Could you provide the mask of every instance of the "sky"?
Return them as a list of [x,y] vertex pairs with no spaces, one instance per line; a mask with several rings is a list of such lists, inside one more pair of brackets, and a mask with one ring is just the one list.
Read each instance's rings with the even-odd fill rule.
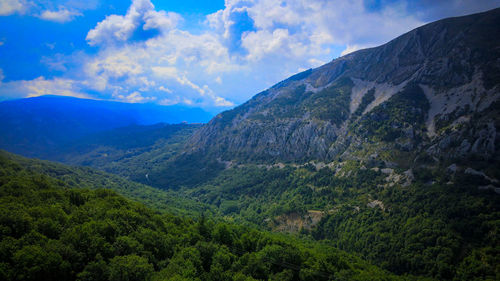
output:
[[319,66],[350,52],[363,48],[377,46],[426,23],[447,17],[465,15],[500,7],[500,0],[287,0],[209,0],[131,0],[55,0],[0,0],[0,100],[30,97],[50,94],[135,103],[177,104],[198,107],[216,113],[242,103],[257,93],[298,72]]

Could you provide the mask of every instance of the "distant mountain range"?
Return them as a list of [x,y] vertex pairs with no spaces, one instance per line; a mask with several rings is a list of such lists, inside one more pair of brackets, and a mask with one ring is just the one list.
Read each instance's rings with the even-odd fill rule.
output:
[[159,123],[165,123],[174,124],[183,122],[192,123],[204,123],[211,119],[212,115],[198,108],[192,108],[180,106],[164,106],[153,104],[134,104],[56,96],[43,96],[39,97],[5,101],[0,103],[0,148],[27,156],[34,157],[50,158],[54,150],[58,150],[83,137],[108,130],[133,125],[147,125]]

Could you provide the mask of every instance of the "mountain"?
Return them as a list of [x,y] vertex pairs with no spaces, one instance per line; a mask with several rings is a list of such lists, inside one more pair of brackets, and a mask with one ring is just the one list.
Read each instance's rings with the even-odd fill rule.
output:
[[[474,156],[483,159],[499,159],[497,134],[499,125],[500,69],[500,8],[484,13],[437,21],[411,31],[379,47],[361,50],[336,59],[326,65],[300,73],[258,94],[242,105],[216,116],[190,139],[186,154],[204,154],[224,161],[261,163],[323,161],[329,162],[338,158],[367,158],[376,153],[379,160],[399,162],[413,161],[423,153],[432,158],[453,159]],[[383,156],[382,150],[396,150],[392,155]],[[396,159],[403,153],[405,159]]]
[[133,104],[83,99],[55,96],[42,96],[40,97],[23,99],[0,102],[0,118],[2,122],[0,126],[0,148],[27,156],[34,157],[49,158],[64,146],[86,136],[104,131],[132,125],[148,125],[158,123],[179,123],[183,122],[194,123],[207,122],[212,115],[200,109],[177,106],[163,106],[151,104]]
[[128,179],[150,184],[148,175],[164,165],[175,155],[181,151],[185,142],[203,124],[159,124],[151,125],[133,125],[91,134],[56,148],[46,159],[52,160],[72,165],[89,166],[108,172],[116,174]]
[[381,46],[358,51],[334,60],[326,65],[297,74],[258,94],[242,105],[218,115],[188,138],[183,151],[149,174],[150,184],[160,188],[174,189],[178,193],[216,207],[224,218],[241,223],[249,223],[274,231],[292,232],[310,239],[322,240],[341,249],[357,254],[383,268],[397,274],[411,274],[444,280],[496,280],[500,275],[499,223],[500,211],[500,157],[499,153],[500,109],[500,8],[483,13],[437,21],[411,31]]

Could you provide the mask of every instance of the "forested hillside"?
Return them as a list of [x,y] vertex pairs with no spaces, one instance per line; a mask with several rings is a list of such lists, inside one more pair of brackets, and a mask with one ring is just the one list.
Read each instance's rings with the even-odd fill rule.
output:
[[93,189],[101,187],[105,187],[114,191],[125,197],[142,203],[158,211],[185,216],[196,217],[204,213],[209,215],[216,211],[213,207],[182,196],[183,195],[173,191],[157,189],[150,186],[127,180],[122,177],[111,174],[87,167],[69,166],[53,162],[26,158],[0,150],[0,157],[21,166],[28,173],[42,174],[58,180],[62,182],[67,186],[74,188],[84,188]]
[[106,184],[93,185],[94,190],[72,186],[48,175],[29,170],[1,155],[0,166],[0,279],[6,280],[222,280],[394,280],[398,278],[345,253],[325,244],[300,241],[291,237],[269,234],[243,227],[220,223],[216,224],[202,217],[195,221],[154,211],[141,204],[129,200],[106,188]]
[[458,166],[449,169],[423,168],[416,170],[406,170],[399,168],[380,168],[373,164],[353,161],[347,161],[328,166],[308,164],[301,166],[284,165],[266,166],[249,165],[226,169],[216,178],[194,188],[185,188],[180,190],[190,198],[197,198],[202,202],[218,207],[219,215],[240,223],[248,223],[275,231],[300,233],[302,237],[320,240],[328,239],[330,244],[352,253],[357,253],[383,268],[398,274],[408,273],[436,278],[440,280],[494,280],[500,278],[500,235],[500,198],[489,181],[479,173],[474,175],[463,172],[470,168]]

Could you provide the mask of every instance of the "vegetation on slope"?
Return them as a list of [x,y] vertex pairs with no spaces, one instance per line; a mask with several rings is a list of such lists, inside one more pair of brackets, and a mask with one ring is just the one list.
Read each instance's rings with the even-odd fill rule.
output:
[[201,217],[198,221],[194,221],[156,212],[140,204],[128,200],[108,189],[72,188],[62,181],[50,176],[29,171],[1,154],[0,162],[0,280],[7,280],[317,280],[391,280],[395,277],[350,255],[323,244],[301,242],[289,237],[260,232],[243,227],[211,222]]
[[29,159],[2,151],[0,151],[0,157],[23,167],[27,172],[46,175],[62,182],[67,186],[73,188],[83,188],[94,189],[100,187],[105,187],[114,191],[126,197],[144,204],[153,209],[178,215],[196,217],[203,213],[210,214],[214,212],[213,207],[181,196],[182,195],[173,191],[157,189],[149,186],[124,179],[118,176],[86,167],[74,167],[48,161]]
[[165,166],[168,161],[182,149],[186,139],[192,135],[194,131],[201,127],[201,124],[158,124],[147,126],[129,126],[89,135],[74,142],[60,147],[58,151],[54,152],[50,160],[56,160],[67,164],[89,166],[108,172],[116,174],[128,179],[148,184],[150,180],[148,179],[149,175],[154,173],[160,167]]
[[[312,237],[318,240],[326,239],[333,245],[350,252],[354,252],[382,267],[398,274],[408,273],[446,280],[497,279],[500,275],[500,242],[499,238],[500,197],[491,190],[479,190],[477,186],[486,186],[487,182],[483,178],[460,173],[453,174],[437,167],[414,169],[412,183],[407,182],[409,172],[399,169],[380,168],[356,161],[346,161],[329,167],[317,168],[311,164],[302,166],[266,167],[251,165],[228,169],[212,180],[195,188],[187,188],[182,190],[191,197],[218,207],[219,215],[241,223],[248,223],[269,229],[298,231],[305,237]],[[321,217],[315,221],[314,213]]]
[[[420,132],[425,131],[425,118],[429,108],[429,103],[422,90],[418,85],[408,85],[400,92],[393,96],[386,102],[381,104],[365,115],[361,117],[361,121],[351,124],[352,129],[361,136],[372,139],[381,141],[390,142],[402,137],[410,138],[412,142],[422,138],[422,136],[415,136],[415,132]],[[368,92],[367,97],[370,98]]]
[[[334,61],[320,68],[299,74],[259,94],[243,105],[219,115],[191,137],[186,150],[176,155],[187,134],[174,141],[141,144],[144,131],[131,129],[139,140],[138,144],[120,143],[128,129],[97,139],[99,144],[76,162],[100,167],[129,178],[164,188],[174,188],[185,198],[192,198],[206,203],[195,212],[208,208],[224,219],[280,231],[294,231],[361,256],[383,268],[399,274],[411,274],[445,280],[500,280],[499,205],[500,151],[497,144],[499,127],[499,103],[483,102],[495,98],[493,87],[498,86],[498,35],[497,23],[500,14],[498,9],[487,13],[441,21],[420,28],[379,47],[360,51]],[[211,278],[213,260],[202,258],[208,246],[197,246],[200,241],[227,248],[231,267],[221,266],[224,273],[263,279],[316,279],[332,277],[354,279],[351,267],[340,273],[344,266],[335,259],[331,271],[326,270],[331,265],[311,266],[306,260],[309,255],[331,262],[326,256],[302,249],[302,242],[284,239],[296,245],[290,254],[266,264],[266,258],[276,253],[257,242],[248,249],[233,245],[247,245],[245,228],[226,226],[231,234],[218,234],[218,227],[212,223],[198,223],[198,230],[190,220],[181,220],[169,233],[196,236],[199,240],[182,239],[167,256],[151,257],[137,249],[148,249],[134,232],[124,232],[135,240],[130,245],[143,245],[118,257],[109,253],[118,238],[112,235],[99,257],[90,260],[85,253],[77,254],[101,266],[105,278],[115,279],[113,268],[137,265],[149,276],[154,271],[175,278],[170,273],[186,268],[185,278]],[[147,188],[121,188],[131,184],[113,179],[109,181],[98,175],[93,180],[82,180],[86,171],[76,177],[59,175],[59,167],[51,175],[62,180],[69,186],[108,186],[145,203],[167,210],[178,202],[174,198]],[[4,231],[21,245],[4,256],[14,255],[25,246],[24,241],[62,240],[39,227],[35,213],[26,213],[30,233],[34,229],[48,239],[30,239],[12,232],[10,224]],[[349,112],[350,91],[364,82],[377,83],[373,89],[367,88],[356,112]],[[95,198],[121,202],[115,194],[101,196],[102,191],[81,191],[92,207],[109,210],[93,202]],[[28,269],[19,269],[20,260],[7,260],[1,267],[9,278]],[[131,215],[142,219],[140,227],[162,232],[162,228],[142,215],[142,209]],[[89,215],[94,220],[104,219],[114,223],[115,217],[93,210]],[[275,236],[250,232],[249,237],[261,237],[283,247]],[[73,216],[72,209],[81,207],[70,202],[62,204],[67,216]],[[38,204],[52,198],[43,192],[33,192]],[[30,197],[20,189],[7,189],[8,196]],[[64,231],[74,225],[60,222]],[[61,190],[58,198],[64,201],[66,190]],[[181,201],[174,210],[193,201]],[[31,179],[32,168],[22,179]],[[396,91],[386,102],[378,103],[390,94]],[[306,272],[311,269],[318,276],[309,276]],[[390,85],[407,85],[396,90]],[[287,264],[286,271],[275,264]],[[71,269],[76,277],[81,271]],[[378,105],[366,113],[374,102]],[[307,162],[312,159],[328,163]],[[378,271],[368,277],[376,279]],[[22,210],[34,208],[28,204]],[[42,173],[52,173],[41,168]]]

